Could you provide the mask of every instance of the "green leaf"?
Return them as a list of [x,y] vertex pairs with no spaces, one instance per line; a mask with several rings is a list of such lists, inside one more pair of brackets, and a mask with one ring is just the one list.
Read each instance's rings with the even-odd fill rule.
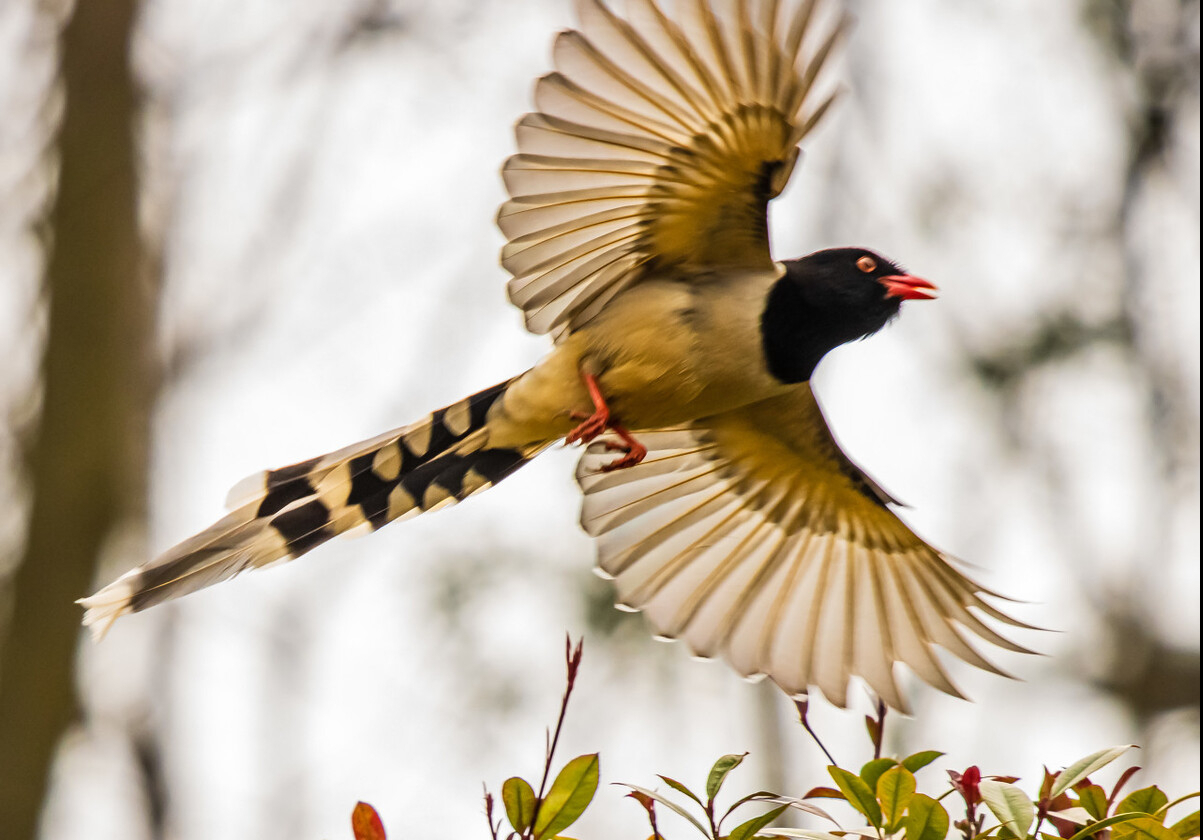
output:
[[983,780],[978,787],[983,800],[1002,824],[1004,829],[1015,837],[1026,837],[1034,818],[1035,807],[1031,800],[1023,790],[1012,784],[990,780]]
[[693,824],[703,836],[710,837],[709,831],[692,815],[677,803],[654,791],[635,785],[627,783],[618,783],[621,785],[646,796],[665,806]]
[[904,822],[906,840],[945,840],[950,824],[950,818],[943,806],[937,801],[923,794],[916,794],[910,798],[907,816]]
[[916,790],[916,782],[913,774],[904,767],[896,765],[882,774],[877,783],[877,797],[882,809],[885,826],[891,833],[895,830]]
[[1095,820],[1105,819],[1107,812],[1107,795],[1101,786],[1093,784],[1084,784],[1075,789],[1079,796],[1081,806],[1087,810]]
[[512,827],[519,832],[523,832],[530,826],[530,822],[534,812],[535,794],[530,784],[520,777],[511,777],[504,782],[501,789],[501,795],[507,817]]
[[920,769],[926,766],[944,755],[942,751],[928,750],[915,753],[902,760],[901,765],[912,773],[916,773]]
[[1070,838],[1070,840],[1082,840],[1098,833],[1104,829],[1147,816],[1138,812],[1126,812],[1117,814],[1087,825]]
[[659,778],[671,787],[681,793],[685,795],[704,809],[705,805],[702,802],[691,790],[681,783],[669,777],[663,775],[657,774]]
[[539,807],[533,835],[536,840],[553,837],[578,819],[592,800],[598,786],[599,774],[599,759],[597,753],[578,756],[567,763],[557,776]]
[[1157,814],[1168,802],[1168,797],[1157,786],[1153,785],[1132,792],[1122,799],[1116,808],[1117,812],[1139,812],[1151,815]]
[[1073,806],[1063,809],[1047,811],[1047,816],[1065,821],[1074,825],[1080,826],[1088,824],[1094,819],[1090,813],[1080,806]]
[[862,767],[859,774],[871,791],[876,791],[878,780],[883,773],[890,768],[897,765],[897,761],[891,758],[880,758],[871,760]]
[[1179,836],[1152,817],[1142,814],[1141,816],[1116,826],[1111,836],[1117,840],[1122,837],[1126,840],[1180,840]]
[[736,827],[728,836],[728,840],[747,840],[755,836],[759,830],[775,820],[786,810],[787,806],[781,806],[745,822]]
[[1177,822],[1170,829],[1183,840],[1189,840],[1200,835],[1200,813],[1197,809],[1193,814],[1188,815]]
[[1168,815],[1168,811],[1181,803],[1200,796],[1199,791],[1181,796],[1165,805],[1152,815],[1158,818],[1164,823],[1164,818]]
[[1132,745],[1114,747],[1098,751],[1074,762],[1059,773],[1050,790],[1048,798],[1052,800],[1092,773],[1111,762],[1132,748]]
[[882,828],[882,817],[881,810],[873,792],[860,777],[837,766],[828,766],[829,773],[849,803],[867,818],[870,824],[877,828]]
[[730,754],[722,757],[716,761],[709,774],[705,789],[708,801],[712,803],[717,795],[727,774],[742,762],[747,753],[739,754],[740,755]]

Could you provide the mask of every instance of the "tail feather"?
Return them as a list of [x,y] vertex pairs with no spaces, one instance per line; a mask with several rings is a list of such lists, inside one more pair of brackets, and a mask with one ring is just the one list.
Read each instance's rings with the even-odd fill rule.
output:
[[335,536],[365,527],[375,530],[403,516],[453,504],[500,481],[535,455],[539,447],[524,450],[488,448],[488,410],[509,385],[512,379],[436,411],[423,420],[325,455],[251,476],[234,486],[226,503],[231,512],[216,523],[79,602],[87,609],[83,621],[99,638],[117,618],[200,589],[253,568],[284,559],[294,559]]

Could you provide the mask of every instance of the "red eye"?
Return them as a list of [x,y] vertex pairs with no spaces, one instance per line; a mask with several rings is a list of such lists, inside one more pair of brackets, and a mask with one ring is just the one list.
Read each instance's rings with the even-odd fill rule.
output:
[[862,256],[857,261],[856,265],[862,272],[871,273],[877,269],[877,263],[873,258],[868,256]]

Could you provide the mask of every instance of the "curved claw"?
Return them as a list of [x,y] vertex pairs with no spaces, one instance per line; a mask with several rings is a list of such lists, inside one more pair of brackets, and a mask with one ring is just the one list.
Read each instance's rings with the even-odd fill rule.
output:
[[573,419],[582,419],[578,426],[569,432],[565,439],[567,444],[572,444],[578,442],[589,443],[605,431],[610,422],[610,413],[608,407],[602,405],[595,413],[586,417],[576,413],[572,414]]
[[624,455],[601,468],[603,473],[636,465],[646,457],[648,450],[624,427],[613,421],[611,413],[594,375],[582,371],[582,377],[587,388],[594,406],[594,413],[586,416],[582,413],[574,412],[570,415],[572,419],[582,421],[564,437],[567,444],[579,442],[590,443],[607,429],[613,430],[620,438],[621,442],[605,441],[606,449],[624,452]]
[[642,444],[628,431],[616,423],[611,423],[610,427],[622,440],[621,444],[610,440],[606,441],[606,448],[618,452],[625,452],[626,454],[602,467],[601,472],[612,472],[634,466],[647,457],[647,447]]

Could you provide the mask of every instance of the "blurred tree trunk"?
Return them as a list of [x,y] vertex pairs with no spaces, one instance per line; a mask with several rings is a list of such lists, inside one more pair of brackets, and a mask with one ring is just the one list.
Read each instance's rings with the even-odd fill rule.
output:
[[31,507],[25,553],[6,594],[12,609],[0,656],[0,837],[13,840],[35,837],[58,740],[77,715],[73,668],[81,614],[73,600],[88,593],[98,556],[119,527],[143,527],[148,417],[154,379],[151,324],[155,294],[142,262],[136,215],[134,124],[136,100],[129,64],[129,45],[135,0],[78,3],[60,38],[61,80],[67,97],[58,138],[59,180],[56,199],[50,212],[45,296],[49,306],[41,378],[43,398],[40,422],[26,448]]

